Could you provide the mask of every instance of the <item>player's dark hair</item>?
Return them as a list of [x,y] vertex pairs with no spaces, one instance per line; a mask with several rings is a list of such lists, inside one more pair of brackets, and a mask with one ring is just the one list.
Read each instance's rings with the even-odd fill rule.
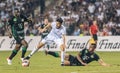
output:
[[61,23],[62,25],[63,19],[61,18],[57,18],[57,20],[56,21]]
[[19,9],[17,8],[15,8],[13,9],[19,12]]
[[94,47],[92,48],[96,48],[96,44],[90,44]]

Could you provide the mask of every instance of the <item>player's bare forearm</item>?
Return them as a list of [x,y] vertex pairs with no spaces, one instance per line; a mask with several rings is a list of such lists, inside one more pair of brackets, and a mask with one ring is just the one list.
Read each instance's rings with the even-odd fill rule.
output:
[[105,66],[110,66],[110,65],[106,63],[101,59],[98,60],[98,61],[100,65]]
[[42,33],[42,28],[40,27],[38,27],[39,32]]
[[81,58],[80,59],[80,54],[78,54],[77,57],[78,61],[83,65],[86,66],[87,64],[83,62]]
[[46,31],[47,29],[51,28],[51,23],[48,23],[48,25],[44,27],[41,31],[42,32]]

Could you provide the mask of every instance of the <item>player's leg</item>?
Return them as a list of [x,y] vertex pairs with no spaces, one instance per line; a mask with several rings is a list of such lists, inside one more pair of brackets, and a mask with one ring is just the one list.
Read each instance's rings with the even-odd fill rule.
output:
[[94,40],[97,45],[97,43],[98,38],[97,34],[94,34],[93,37]]
[[48,51],[46,50],[45,52],[50,55],[56,57],[60,57],[60,54],[58,52]]
[[28,56],[23,59],[30,59],[33,54],[34,54],[42,47],[47,43],[48,38],[47,37],[43,39],[42,40],[32,51]]
[[72,62],[72,61],[74,58],[72,55],[66,54],[65,55],[64,66],[70,66]]
[[23,58],[24,58],[28,47],[28,43],[24,40],[22,40],[21,43],[23,45],[22,50],[21,60],[23,60]]
[[[64,60],[65,58],[64,62],[64,66],[70,66],[69,55],[70,54],[65,54],[65,57]],[[61,54],[60,56],[60,53],[51,51],[46,51],[48,54],[53,56],[56,57],[60,58]]]
[[64,65],[64,58],[65,50],[64,45],[63,43],[60,47],[61,51],[61,65]]
[[68,61],[69,60],[69,56],[71,56],[67,53],[66,52],[64,56],[66,57],[64,59]]
[[61,66],[65,65],[64,64],[64,60],[65,50],[65,44],[63,44],[63,40],[61,39],[54,39],[54,42],[58,45],[61,50],[61,57],[60,55],[61,59]]
[[36,46],[38,47],[35,47],[31,53],[26,57],[23,59],[30,59],[32,55],[36,53],[39,49],[45,45],[45,44],[41,42]]
[[65,60],[64,62],[64,66],[70,66],[70,61]]
[[[57,57],[61,57],[61,54],[59,52],[47,51],[46,52],[46,53],[52,56]],[[63,59],[68,60],[69,58],[69,54],[65,53],[64,57],[65,55],[65,58]]]
[[15,48],[12,52],[10,56],[7,58],[8,64],[9,65],[11,65],[12,64],[12,60],[16,55],[19,50],[20,50],[21,44],[16,44]]

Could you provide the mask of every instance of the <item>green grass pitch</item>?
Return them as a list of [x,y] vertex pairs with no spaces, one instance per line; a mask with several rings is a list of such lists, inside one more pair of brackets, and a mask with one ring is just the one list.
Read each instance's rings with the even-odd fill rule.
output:
[[[110,67],[106,67],[100,66],[97,62],[93,62],[91,63],[87,66],[60,66],[60,58],[55,58],[49,55],[46,56],[44,53],[45,52],[38,52],[34,55],[32,57],[30,60],[30,66],[28,67],[22,67],[21,64],[20,55],[21,57],[21,52],[18,52],[17,57],[16,55],[12,62],[13,64],[10,66],[7,65],[7,63],[6,58],[12,53],[9,51],[0,51],[0,73],[120,73],[120,52],[97,52],[102,59],[107,63],[111,64],[111,66]],[[76,52],[69,52],[69,53],[74,55],[78,53]],[[26,55],[30,53],[31,52],[27,52],[27,54]]]

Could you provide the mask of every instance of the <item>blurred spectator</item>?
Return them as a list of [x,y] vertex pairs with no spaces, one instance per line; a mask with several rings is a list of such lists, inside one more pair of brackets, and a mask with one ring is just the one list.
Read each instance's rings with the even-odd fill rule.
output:
[[[50,18],[53,22],[54,21],[59,17],[63,18],[64,22],[65,27],[66,25],[67,31],[67,35],[78,35],[76,36],[82,35],[86,36],[89,35],[88,29],[89,27],[89,23],[94,20],[97,20],[98,24],[98,27],[100,30],[101,35],[107,36],[114,35],[119,35],[120,21],[120,0],[46,0],[44,1],[45,3],[41,9],[40,8],[40,1],[42,1],[44,0],[3,0],[1,1],[0,2],[0,19],[3,21],[0,21],[0,23],[6,22],[9,17],[12,13],[14,8],[16,7],[20,9],[22,13],[26,15],[27,17],[31,16],[32,17],[34,22],[31,24],[26,24],[25,26],[26,32],[25,32],[27,36],[31,36],[29,35],[32,34],[36,36],[39,35],[35,26],[38,23],[42,23],[43,19],[46,17]],[[0,31],[2,35],[6,35],[6,32],[4,28],[1,28]],[[0,27],[6,27],[1,25],[0,25]],[[41,12],[39,11],[42,10]]]
[[0,36],[4,36],[5,34],[5,27],[4,22],[0,20]]
[[116,32],[115,35],[120,36],[120,27],[117,26],[116,28]]

